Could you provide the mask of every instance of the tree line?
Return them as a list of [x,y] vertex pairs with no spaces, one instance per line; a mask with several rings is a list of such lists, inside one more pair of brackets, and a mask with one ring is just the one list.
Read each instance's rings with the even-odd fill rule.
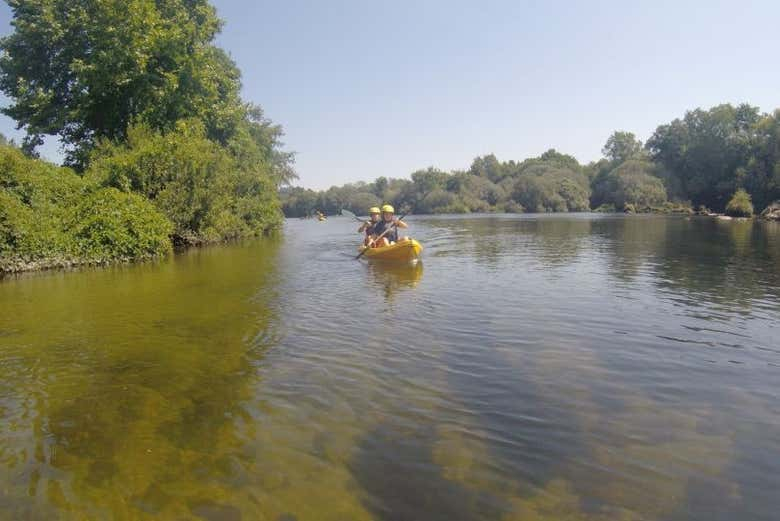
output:
[[[0,271],[59,265],[108,262],[166,255],[174,245],[224,240],[269,232],[281,224],[278,188],[295,177],[291,155],[281,149],[282,128],[265,118],[260,108],[240,98],[241,74],[233,60],[213,43],[223,24],[208,0],[10,0],[13,32],[0,40],[0,90],[12,101],[1,111],[15,120],[26,135],[19,145],[0,139]],[[60,140],[66,163],[61,167],[39,160],[37,150],[47,135]]]
[[751,215],[753,204],[760,209],[780,198],[780,110],[767,115],[754,106],[723,104],[707,110],[695,109],[668,124],[660,125],[644,145],[630,132],[616,131],[607,139],[600,160],[583,165],[571,156],[552,149],[537,157],[519,161],[499,161],[493,154],[477,157],[467,170],[445,171],[432,167],[412,173],[409,179],[381,177],[372,182],[359,182],[317,191],[296,187],[286,187],[281,192],[283,211],[287,217],[305,216],[318,209],[331,214],[339,212],[342,207],[364,215],[367,208],[385,201],[417,214],[484,212],[574,212],[589,211],[668,212],[677,211],[728,212],[737,215]]

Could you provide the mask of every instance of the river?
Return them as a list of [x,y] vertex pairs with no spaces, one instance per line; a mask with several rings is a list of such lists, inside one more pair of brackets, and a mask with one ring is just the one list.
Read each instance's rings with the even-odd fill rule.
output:
[[780,500],[780,225],[684,217],[580,215],[410,217],[410,232],[424,244],[423,262],[412,268],[355,262],[356,224],[344,218],[287,222],[281,237],[193,250],[157,263],[24,275],[0,281],[0,519],[414,520],[775,520]]

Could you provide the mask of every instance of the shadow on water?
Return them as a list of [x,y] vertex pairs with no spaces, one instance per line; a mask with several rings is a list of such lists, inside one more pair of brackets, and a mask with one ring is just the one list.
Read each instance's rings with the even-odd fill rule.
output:
[[[0,449],[4,471],[0,476],[0,518],[56,518],[67,514],[75,518],[172,518],[237,519],[247,503],[245,467],[254,457],[244,444],[254,428],[248,408],[257,379],[255,367],[275,340],[276,242],[268,239],[258,246],[195,250],[166,263],[115,272],[108,270],[29,280],[23,286],[2,288],[19,295],[0,301],[2,307],[15,306],[13,322],[20,331],[4,341],[4,358],[19,362],[0,364],[0,380],[14,393],[2,395]],[[51,326],[38,322],[43,315]]]

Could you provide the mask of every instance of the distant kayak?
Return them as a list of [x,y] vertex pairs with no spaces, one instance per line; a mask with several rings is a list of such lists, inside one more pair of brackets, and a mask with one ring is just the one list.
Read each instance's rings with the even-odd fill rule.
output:
[[417,241],[411,238],[411,240],[400,242],[386,246],[377,248],[368,248],[367,251],[365,246],[360,246],[359,251],[366,250],[363,256],[370,259],[383,260],[399,262],[411,262],[416,261],[419,257],[424,247]]
[[324,216],[319,216],[318,219],[320,221],[325,221],[327,218]]

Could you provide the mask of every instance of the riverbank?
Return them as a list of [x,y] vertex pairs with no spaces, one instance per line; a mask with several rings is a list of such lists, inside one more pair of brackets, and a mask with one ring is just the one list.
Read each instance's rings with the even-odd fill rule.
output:
[[29,271],[127,263],[166,257],[177,247],[218,243],[267,234],[280,227],[282,218],[277,193],[278,185],[270,170],[259,169],[250,164],[264,153],[256,143],[245,144],[251,149],[243,156],[237,157],[220,145],[208,139],[201,124],[190,121],[190,126],[162,134],[143,126],[130,129],[127,143],[101,143],[92,154],[89,166],[83,173],[27,156],[14,146],[0,146],[0,274]]

